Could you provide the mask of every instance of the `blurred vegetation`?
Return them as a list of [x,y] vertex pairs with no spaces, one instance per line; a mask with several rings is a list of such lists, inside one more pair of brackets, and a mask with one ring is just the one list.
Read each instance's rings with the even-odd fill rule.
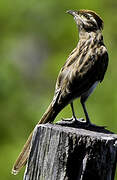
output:
[[[117,72],[116,68],[117,64],[116,60],[117,58],[117,0],[88,0],[90,1],[82,0],[77,1],[59,0],[30,0],[26,1],[22,0],[14,0],[9,1],[7,0],[1,0],[0,3],[0,120],[0,162],[0,179],[5,180],[22,179],[23,175],[23,170],[19,175],[15,176],[11,175],[11,171],[13,163],[21,149],[29,134],[32,130],[36,123],[40,118],[49,104],[53,96],[57,74],[67,58],[68,54],[75,48],[78,40],[78,32],[73,18],[65,13],[67,9],[91,9],[99,13],[104,20],[105,24],[103,32],[106,46],[108,48],[110,60],[108,70],[103,83],[97,87],[94,94],[89,99],[87,103],[88,110],[93,123],[106,126],[113,132],[117,133],[117,119],[116,115],[117,103]],[[71,116],[71,111],[68,105],[59,115],[55,120],[60,120],[61,117],[66,117]],[[84,115],[80,104],[77,99],[75,102],[75,109],[79,117],[84,117]]]

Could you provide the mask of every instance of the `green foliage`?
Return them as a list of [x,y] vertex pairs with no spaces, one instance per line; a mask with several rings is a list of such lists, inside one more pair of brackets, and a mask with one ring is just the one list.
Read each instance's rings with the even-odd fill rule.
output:
[[[13,163],[17,156],[23,144],[36,123],[40,118],[49,104],[53,96],[55,83],[57,75],[61,67],[64,63],[68,55],[75,47],[78,40],[77,29],[72,17],[64,13],[69,9],[91,9],[97,12],[104,19],[105,25],[103,34],[109,53],[110,60],[107,74],[106,74],[104,82],[96,89],[94,93],[89,99],[87,103],[89,113],[93,123],[107,126],[112,131],[117,132],[116,110],[117,106],[116,80],[117,76],[116,70],[117,64],[116,58],[117,54],[116,47],[117,49],[117,33],[116,29],[117,25],[117,11],[116,13],[117,2],[108,0],[92,0],[88,1],[84,0],[75,1],[61,0],[41,0],[17,1],[19,0],[12,1],[5,0],[0,2],[0,78],[0,140],[1,138],[0,145],[0,178],[3,180],[17,179],[22,179],[23,171],[16,177],[10,174]],[[71,116],[69,105],[59,114],[56,120],[60,120],[61,117],[66,117]],[[75,110],[79,117],[84,117],[80,103],[76,99],[75,104]]]

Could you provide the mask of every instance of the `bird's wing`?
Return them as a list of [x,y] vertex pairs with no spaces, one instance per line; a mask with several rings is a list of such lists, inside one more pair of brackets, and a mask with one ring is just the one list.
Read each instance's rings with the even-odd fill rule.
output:
[[99,78],[100,82],[102,82],[104,78],[104,76],[106,72],[108,66],[109,56],[108,58],[108,54],[106,51],[105,54],[104,52],[100,58],[100,62],[98,66],[99,66]]
[[64,101],[64,99],[69,99],[71,102],[70,97],[74,99],[75,98],[80,96],[85,92],[97,81],[102,81],[108,65],[108,56],[106,48],[103,45],[102,47],[88,50],[87,53],[83,52],[78,56],[76,56],[74,63],[72,60],[72,64],[68,66],[65,65],[61,70],[57,80],[56,88],[55,93],[56,95],[57,90],[59,90],[59,94],[57,98],[60,101]]

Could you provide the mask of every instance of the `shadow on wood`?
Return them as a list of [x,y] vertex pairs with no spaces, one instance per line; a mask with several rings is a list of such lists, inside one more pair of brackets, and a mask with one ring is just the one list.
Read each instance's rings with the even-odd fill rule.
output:
[[89,129],[88,130],[80,128],[72,124],[72,127],[66,127],[65,123],[53,124],[45,124],[37,125],[34,131],[30,155],[28,160],[24,176],[24,180],[94,180],[92,179],[99,180],[114,180],[115,170],[116,166],[117,146],[117,135],[113,134],[114,133],[107,131],[109,130],[102,129],[96,133],[97,130]]

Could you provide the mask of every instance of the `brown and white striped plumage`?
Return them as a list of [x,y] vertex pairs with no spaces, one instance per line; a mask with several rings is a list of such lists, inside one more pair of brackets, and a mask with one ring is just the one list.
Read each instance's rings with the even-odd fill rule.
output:
[[62,97],[62,96],[68,98],[66,97],[70,95],[70,93],[73,98],[79,97],[85,92],[97,81],[102,81],[107,68],[108,62],[108,56],[107,51],[103,43],[103,41],[101,33],[99,34],[95,34],[95,38],[92,38],[91,32],[89,36],[84,39],[80,39],[76,49],[71,54],[65,64],[61,70],[57,80],[56,89],[61,89],[60,98],[59,96],[60,102]]
[[[108,54],[105,46],[103,42],[103,37],[101,31],[103,28],[103,22],[101,18],[94,12],[89,10],[86,10],[74,11],[71,10],[67,12],[72,15],[78,27],[79,31],[79,41],[77,46],[72,52],[69,56],[67,60],[61,70],[58,76],[56,85],[54,98],[46,111],[39,122],[37,123],[39,124],[43,123],[52,122],[60,111],[67,105],[70,103],[72,103],[75,98],[81,98],[81,103],[83,107],[84,111],[86,117],[87,125],[90,125],[90,122],[87,111],[86,112],[85,102],[88,97],[91,93],[97,84],[97,83],[102,81],[104,77],[108,64]],[[23,149],[15,163],[12,172],[15,174],[19,171],[26,162],[29,155],[31,142],[32,134],[31,134],[23,148]]]

